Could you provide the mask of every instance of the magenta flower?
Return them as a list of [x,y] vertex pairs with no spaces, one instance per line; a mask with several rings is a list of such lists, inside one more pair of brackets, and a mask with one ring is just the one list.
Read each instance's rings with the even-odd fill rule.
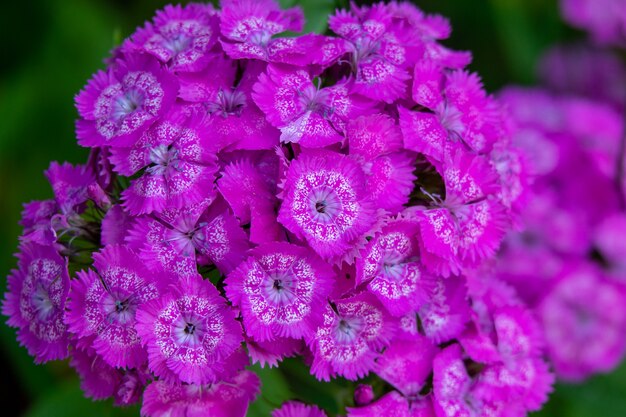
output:
[[348,412],[347,417],[361,417],[382,416],[387,415],[397,417],[435,417],[432,404],[429,397],[424,398],[412,399],[402,396],[398,391],[391,391],[372,403],[361,407],[347,407]]
[[181,209],[171,209],[157,215],[137,218],[127,240],[138,252],[142,260],[152,268],[165,270],[178,275],[193,275],[197,272],[196,263],[200,261],[199,255],[202,255],[224,272],[229,272],[243,260],[245,253],[249,248],[248,238],[235,217],[226,210],[219,200],[213,203],[206,201]]
[[170,285],[169,290],[157,299],[142,305],[137,312],[137,331],[143,345],[147,347],[149,368],[159,377],[170,383],[183,382],[197,384],[209,384],[234,375],[247,364],[247,358],[239,349],[242,341],[241,326],[211,283],[196,275],[181,277],[177,283]]
[[144,27],[137,30],[123,45],[122,50],[127,53],[131,51],[144,51],[154,56],[167,66],[171,71],[192,72],[201,70],[208,65],[212,57],[209,52],[216,43],[219,33],[219,21],[218,14],[212,6],[207,4],[192,3],[183,7],[179,5],[174,6],[168,5],[162,10],[158,11],[152,23],[147,23]]
[[53,161],[45,174],[49,181],[53,190],[55,198],[61,213],[68,215],[74,214],[77,208],[89,199],[88,187],[95,183],[95,177],[88,167],[84,165],[79,165],[73,166],[67,162],[62,164]]
[[311,336],[321,321],[321,315],[327,303],[326,298],[330,292],[335,274],[328,265],[308,249],[287,243],[276,242],[262,245],[254,249],[251,256],[226,278],[226,290],[229,299],[242,310],[243,321],[248,335],[260,342],[272,340],[278,337],[298,338]]
[[583,0],[561,0],[560,3],[563,17],[570,23],[575,26],[586,30],[590,32],[594,40],[603,44],[616,44],[623,47],[626,43],[626,5],[620,0],[601,0],[597,1]]
[[85,349],[80,347],[76,347],[73,352],[70,364],[76,371],[79,375],[81,380],[81,389],[85,392],[86,396],[96,400],[106,399],[113,397],[115,405],[128,405],[136,403],[140,400],[149,376],[144,370],[115,368],[106,363],[102,358],[90,349]]
[[401,316],[411,311],[417,311],[429,298],[435,280],[422,268],[419,261],[419,245],[418,241],[419,223],[414,220],[407,220],[401,217],[388,220],[381,230],[375,233],[357,260],[357,284],[366,283],[368,290],[373,293],[391,314],[395,316]]
[[459,337],[464,329],[469,317],[470,312],[464,280],[458,277],[449,277],[444,279],[439,278],[433,288],[429,301],[420,308],[418,314],[423,331],[426,337],[439,344]]
[[347,41],[347,51],[349,55],[349,60],[355,80],[354,85],[354,91],[374,100],[379,100],[390,103],[404,96],[406,92],[406,83],[411,78],[407,70],[417,58],[417,45],[411,48],[408,46],[416,41],[411,32],[402,25],[395,25],[393,19],[390,8],[382,3],[378,3],[371,6],[358,7],[353,3],[349,12],[345,10],[339,10],[329,18],[329,26],[332,31]]
[[626,328],[626,315],[622,307],[626,301],[626,291],[623,285],[606,278],[594,267],[585,264],[571,266],[558,277],[556,285],[545,297],[538,306],[538,313],[544,329],[549,356],[553,363],[558,376],[567,380],[579,381],[594,373],[611,371],[623,358],[626,348],[626,340],[623,335]]
[[140,137],[131,148],[113,148],[111,158],[117,172],[130,176],[145,168],[141,176],[131,181],[130,187],[122,193],[124,207],[133,215],[160,212],[167,208],[179,208],[199,202],[214,195],[213,184],[217,170],[215,151],[208,140],[209,136],[206,123],[198,114],[187,121],[181,116],[175,116],[170,119],[157,123]]
[[341,82],[329,87],[321,88],[313,84],[311,75],[303,69],[291,69],[282,66],[268,65],[266,73],[262,73],[253,88],[253,99],[272,125],[280,129],[282,142],[297,143],[305,147],[319,148],[343,141],[343,133],[348,120],[364,112],[368,108],[363,100],[349,94],[350,90],[349,83]]
[[338,300],[331,304],[327,305],[323,317],[323,322],[317,330],[314,336],[308,340],[314,356],[311,371],[318,379],[328,381],[331,377],[340,376],[353,381],[364,376],[373,369],[380,350],[388,346],[395,332],[396,324],[377,300],[365,292],[352,297]]
[[76,131],[79,143],[83,146],[132,146],[147,129],[170,109],[176,97],[178,84],[174,76],[160,66],[157,60],[142,54],[130,54],[121,59],[117,60],[114,67],[97,73],[76,97],[76,104],[80,117],[76,123]]
[[317,407],[312,405],[308,405],[295,401],[290,401],[284,403],[280,408],[273,411],[272,413],[272,417],[327,417],[326,413]]
[[144,303],[160,296],[160,287],[166,285],[169,278],[155,271],[147,272],[144,265],[136,255],[123,246],[106,246],[101,252],[94,254],[94,270],[80,271],[72,282],[71,295],[65,320],[69,331],[81,339],[85,338],[94,339],[90,344],[106,363],[112,367],[135,368],[143,364],[147,358],[146,351],[142,348],[135,326],[135,316],[138,308]]
[[333,261],[340,259],[357,245],[375,221],[371,203],[366,194],[364,174],[358,164],[345,156],[327,151],[316,151],[302,154],[291,163],[285,180],[283,201],[278,216],[278,221],[298,237],[305,240],[324,260]]
[[223,49],[231,59],[256,59],[271,62],[277,62],[295,65],[309,65],[312,61],[310,52],[320,44],[319,36],[311,34],[295,37],[273,37],[286,31],[299,32],[303,29],[304,17],[301,8],[281,10],[277,2],[273,0],[222,0],[221,27],[222,35],[226,38],[221,41]]
[[20,344],[26,347],[29,353],[35,357],[35,362],[39,363],[66,358],[68,354],[68,337],[67,328],[63,320],[63,316],[70,286],[66,260],[62,258],[52,246],[43,246],[39,244],[25,241],[21,246],[18,256],[18,269],[12,271],[8,278],[8,289],[2,304],[2,314],[8,317],[7,324],[12,327],[18,328],[17,338]]
[[248,350],[248,354],[253,364],[257,363],[262,367],[278,367],[280,361],[287,357],[292,357],[304,351],[304,343],[301,339],[284,338],[278,337],[268,341],[260,342],[247,337],[246,341],[246,346]]
[[146,389],[141,410],[142,416],[159,417],[202,417],[208,415],[218,417],[245,417],[250,402],[254,400],[259,391],[260,379],[251,371],[241,371],[230,380],[207,385],[170,384],[161,380],[152,382]]

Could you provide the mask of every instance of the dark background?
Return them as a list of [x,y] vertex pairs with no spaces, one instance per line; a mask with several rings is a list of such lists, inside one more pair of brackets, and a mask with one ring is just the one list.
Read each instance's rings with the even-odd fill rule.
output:
[[[76,144],[73,131],[76,114],[73,105],[73,98],[94,71],[103,67],[102,61],[109,51],[166,2],[152,0],[36,0],[8,1],[0,2],[0,220],[0,286],[3,292],[6,285],[5,277],[16,264],[12,254],[16,251],[21,203],[53,196],[42,173],[51,160],[84,162],[87,152]],[[475,62],[469,67],[481,75],[488,90],[494,92],[506,84],[534,84],[537,59],[545,48],[554,43],[582,39],[585,35],[567,27],[559,20],[557,0],[417,0],[416,4],[426,10],[440,13],[452,19],[453,34],[447,45],[459,49],[472,50]],[[139,415],[138,408],[115,410],[108,401],[95,403],[83,398],[73,371],[63,361],[36,367],[25,350],[16,344],[14,330],[0,324],[0,413],[5,416],[52,417]],[[626,417],[626,366],[615,373],[607,376],[599,376],[580,386],[559,385],[545,409],[537,416],[568,417]],[[326,17],[342,0],[284,0],[282,4],[300,3],[306,10],[309,30],[324,31]]]

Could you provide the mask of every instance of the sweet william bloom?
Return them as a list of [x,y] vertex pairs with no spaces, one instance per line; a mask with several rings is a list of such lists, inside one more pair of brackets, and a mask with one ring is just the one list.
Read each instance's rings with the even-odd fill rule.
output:
[[621,0],[560,0],[561,12],[566,21],[579,28],[589,31],[595,41],[602,44],[615,44],[621,46],[626,45],[626,4]]
[[407,48],[416,41],[406,26],[394,24],[390,8],[382,3],[359,7],[353,3],[349,12],[345,10],[339,10],[329,18],[329,26],[331,30],[347,41],[347,49],[349,56],[349,60],[354,76],[354,92],[361,94],[371,99],[391,103],[405,94],[407,81],[410,77],[407,69],[417,57],[417,47]]
[[292,357],[304,351],[304,341],[291,338],[280,338],[275,338],[270,341],[260,342],[254,340],[250,338],[246,338],[246,345],[249,356],[253,364],[257,363],[262,367],[278,367],[280,361],[287,357]]
[[219,33],[219,17],[213,6],[206,4],[192,3],[185,6],[177,5],[168,5],[162,10],[158,11],[152,23],[148,23],[133,34],[124,44],[122,48],[122,52],[135,51],[144,51],[154,56],[167,66],[171,71],[192,72],[201,70],[208,65],[212,57],[210,53],[212,47],[216,45]]
[[33,242],[25,242],[20,247],[18,269],[12,271],[8,278],[8,289],[2,304],[2,314],[8,316],[7,325],[18,328],[17,338],[21,345],[25,346],[30,354],[35,357],[35,362],[39,363],[66,358],[68,354],[68,333],[63,317],[70,285],[66,260],[61,257],[53,246],[48,245],[44,246]]
[[214,148],[210,141],[210,135],[206,120],[200,115],[194,115],[188,118],[175,110],[173,115],[155,124],[139,138],[132,147],[124,148],[120,147],[112,149],[111,160],[119,174],[130,176],[143,169],[142,174],[131,181],[130,186],[122,192],[123,206],[133,215],[137,215],[163,211],[167,208],[181,208],[214,196],[214,182],[218,167]]
[[169,383],[185,382],[195,384],[209,384],[234,375],[247,364],[247,357],[239,350],[242,340],[241,327],[215,288],[209,281],[204,281],[199,275],[181,277],[159,298],[141,306],[137,312],[137,332],[148,353],[149,369],[160,378]]
[[392,117],[382,114],[374,114],[359,117],[348,122],[346,130],[346,135],[349,145],[349,154],[358,160],[362,160],[364,170],[367,175],[367,187],[376,206],[395,214],[401,211],[404,205],[408,203],[410,194],[414,187],[413,183],[416,178],[413,174],[415,162],[415,156],[403,151],[402,135],[399,128]]
[[626,301],[626,291],[623,284],[607,279],[597,267],[586,263],[578,263],[568,267],[557,278],[556,284],[539,305],[537,309],[545,334],[548,353],[558,377],[571,381],[580,381],[594,373],[611,371],[621,361],[626,350],[626,341],[623,336],[626,325],[626,315],[622,307]]
[[76,346],[73,352],[70,361],[70,365],[74,368],[80,377],[81,381],[81,388],[87,397],[97,400],[105,399],[113,397],[115,405],[129,405],[139,402],[146,384],[149,378],[149,374],[144,369],[127,369],[115,368],[106,363],[104,360],[91,349]]
[[86,202],[89,198],[88,187],[95,183],[95,177],[87,165],[78,165],[74,166],[68,163],[60,164],[56,162],[52,162],[45,174],[49,181],[54,193],[55,199],[61,212],[66,215],[74,214],[76,211],[80,211],[79,206]]
[[272,417],[327,417],[326,413],[319,408],[313,405],[308,405],[295,401],[290,401],[284,403],[280,408],[273,411],[272,413]]
[[317,330],[314,336],[308,340],[314,356],[311,371],[318,379],[328,381],[330,377],[341,376],[350,380],[355,380],[363,377],[373,369],[380,350],[388,346],[396,329],[396,323],[377,300],[367,293],[362,293],[352,297],[339,300],[327,306],[323,316],[323,322]]
[[380,231],[375,232],[356,261],[357,271],[357,284],[366,283],[369,291],[374,294],[390,313],[395,316],[402,316],[412,311],[416,311],[429,299],[434,283],[434,279],[423,268],[419,261],[419,245],[418,241],[419,223],[414,219],[405,219],[400,217],[388,219]]
[[261,342],[283,337],[298,338],[311,336],[319,324],[335,277],[331,267],[308,249],[287,243],[274,242],[261,245],[253,250],[250,257],[226,277],[226,294],[233,303],[241,308],[244,325],[249,336]]
[[436,417],[431,401],[429,397],[423,398],[408,398],[396,391],[391,391],[372,403],[361,407],[347,407],[347,417],[354,417],[391,416],[396,417]]
[[345,156],[328,151],[313,151],[300,154],[296,160],[292,161],[286,176],[283,195],[283,200],[278,216],[279,222],[301,239],[305,239],[312,249],[327,261],[341,260],[350,251],[360,244],[364,234],[371,228],[376,220],[371,202],[366,193],[364,173],[357,163]]
[[151,125],[168,111],[174,102],[178,89],[178,83],[173,75],[161,67],[157,60],[146,54],[127,54],[123,58],[116,60],[115,65],[106,71],[98,71],[76,98],[76,104],[80,117],[75,124],[79,144],[86,147],[103,146],[131,146]]
[[321,43],[321,37],[311,34],[294,37],[273,37],[286,31],[299,32],[303,29],[304,17],[301,9],[296,7],[282,11],[275,0],[221,0],[221,31],[224,38],[221,42],[223,48],[227,55],[233,59],[256,59],[269,62],[277,62],[294,65],[306,65],[312,62],[311,52]]
[[281,131],[280,141],[290,143],[298,143],[304,147],[316,148],[323,147],[343,141],[343,132],[349,119],[367,111],[368,105],[364,100],[350,94],[350,86],[347,82],[343,81],[329,87],[320,88],[314,84],[309,73],[303,69],[292,69],[285,66],[269,65],[266,72],[260,75],[258,81],[253,88],[253,99],[258,106],[265,114],[269,122]]
[[180,209],[172,209],[166,210],[158,215],[138,217],[126,241],[137,250],[142,260],[152,268],[165,270],[180,276],[194,275],[197,271],[196,262],[200,262],[200,255],[204,256],[224,273],[229,272],[241,262],[250,246],[245,232],[241,229],[237,220],[225,207],[224,203],[218,199],[214,202],[208,200]]
[[207,385],[170,384],[161,380],[153,381],[145,390],[141,412],[142,417],[204,417],[208,415],[215,417],[245,417],[249,403],[253,401],[259,391],[260,379],[251,371],[241,371],[231,379]]
[[106,247],[93,255],[94,269],[77,272],[77,278],[72,281],[71,295],[66,316],[67,329],[79,338],[93,338],[91,345],[99,356],[111,367],[136,368],[143,364],[147,358],[145,351],[142,347],[135,328],[136,322],[135,318],[137,310],[141,304],[159,297],[161,287],[165,286],[170,278],[155,271],[148,272],[139,258],[124,246],[115,245]]

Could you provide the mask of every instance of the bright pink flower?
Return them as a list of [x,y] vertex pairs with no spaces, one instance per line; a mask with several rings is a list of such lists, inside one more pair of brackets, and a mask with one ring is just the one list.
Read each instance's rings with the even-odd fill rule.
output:
[[373,293],[391,314],[395,316],[401,316],[412,311],[416,311],[429,299],[434,280],[423,268],[419,261],[419,223],[413,219],[404,219],[400,217],[388,220],[381,230],[375,233],[356,261],[357,271],[357,284],[366,283],[369,291]]
[[131,148],[113,148],[111,158],[117,172],[130,176],[145,168],[141,176],[131,181],[130,185],[122,194],[124,207],[133,215],[160,212],[167,208],[180,208],[214,196],[214,181],[218,169],[215,151],[210,141],[210,131],[205,120],[200,115],[194,115],[188,121],[182,116],[175,115],[170,119],[157,123],[141,136]]
[[222,0],[221,27],[222,34],[226,39],[222,40],[222,46],[227,55],[234,59],[257,59],[270,62],[277,62],[295,65],[306,65],[312,62],[311,52],[320,44],[320,36],[311,34],[294,37],[273,37],[286,31],[301,32],[304,22],[304,18],[301,8],[281,10],[277,2],[273,0]]
[[74,166],[68,163],[60,164],[56,162],[52,162],[45,174],[49,181],[53,190],[56,201],[61,212],[67,215],[73,214],[78,211],[80,205],[84,204],[89,198],[88,187],[95,183],[95,177],[89,168],[84,165],[78,165]]
[[152,382],[146,389],[141,410],[141,415],[147,417],[204,417],[208,415],[215,417],[245,417],[249,403],[253,401],[259,391],[260,379],[251,371],[240,371],[232,380],[222,381],[208,385],[201,385],[171,384],[161,380]]
[[341,82],[329,87],[321,88],[313,84],[311,75],[303,69],[292,69],[281,66],[269,65],[266,73],[262,73],[253,88],[253,98],[255,102],[264,113],[271,124],[281,130],[281,142],[298,143],[305,147],[319,148],[343,141],[343,133],[348,120],[364,112],[367,108],[363,100],[349,94],[349,83]]
[[603,44],[616,44],[622,46],[626,45],[626,6],[622,0],[560,0],[562,15],[569,23],[575,26],[589,31],[596,41]]
[[156,59],[144,54],[130,54],[115,62],[115,66],[106,71],[97,72],[76,98],[76,104],[80,117],[75,124],[79,143],[83,146],[131,146],[151,125],[168,111],[174,102],[178,88],[178,83],[173,75],[161,67]]
[[250,338],[246,338],[246,346],[248,350],[248,354],[253,364],[259,363],[261,367],[278,367],[279,362],[285,358],[294,356],[303,352],[304,348],[304,344],[302,340],[298,340],[290,338],[282,338],[278,337],[270,341],[259,342]]
[[380,350],[388,346],[395,331],[396,327],[395,321],[389,316],[377,300],[367,293],[363,293],[349,298],[338,300],[327,306],[323,316],[323,322],[314,335],[308,342],[311,346],[314,357],[311,367],[311,371],[318,379],[328,381],[331,377],[340,376],[350,380],[355,380],[363,377],[374,368]]
[[273,411],[272,413],[272,417],[327,417],[326,413],[317,407],[312,405],[308,405],[295,401],[290,401],[284,403],[280,408]]
[[76,279],[72,281],[71,293],[65,320],[69,331],[80,338],[94,338],[91,344],[96,352],[109,366],[135,368],[143,364],[147,358],[145,350],[141,346],[135,327],[135,316],[138,308],[144,303],[160,296],[160,288],[168,283],[169,277],[154,271],[148,272],[139,258],[125,247],[116,245],[106,247],[100,252],[93,255],[94,269],[79,272]]
[[469,318],[470,313],[464,279],[457,277],[449,277],[444,279],[439,278],[433,288],[429,302],[420,308],[418,314],[423,331],[426,336],[434,342],[438,344],[457,338],[462,332]]
[[278,337],[298,338],[311,336],[321,321],[321,317],[335,276],[331,268],[308,249],[291,244],[274,242],[261,245],[253,250],[250,257],[226,277],[226,291],[229,299],[242,310],[243,322],[248,335],[260,342],[272,340]]
[[361,407],[347,407],[348,417],[363,417],[382,416],[405,417],[435,417],[432,404],[429,397],[416,399],[409,399],[403,396],[398,391],[391,391],[372,403]]
[[156,57],[172,71],[188,72],[201,70],[208,65],[212,57],[209,52],[216,43],[219,33],[219,16],[211,4],[192,3],[183,7],[179,5],[167,5],[164,9],[157,11],[152,23],[147,23],[144,27],[137,30],[124,44],[122,48],[123,52],[134,51],[144,51]]
[[62,258],[52,246],[43,246],[37,243],[25,242],[20,246],[18,269],[12,271],[8,278],[8,289],[2,304],[2,314],[8,317],[7,324],[18,329],[17,339],[21,345],[26,347],[30,355],[34,356],[36,364],[52,360],[65,359],[68,355],[68,333],[63,317],[70,285],[66,260]]
[[240,347],[242,341],[241,326],[235,319],[234,313],[230,310],[211,283],[203,280],[198,274],[187,277],[182,277],[175,283],[170,285],[169,290],[157,299],[141,305],[136,314],[137,320],[137,332],[148,353],[149,368],[154,374],[168,382],[175,383],[179,381],[196,384],[209,384],[234,375],[248,363],[247,357],[241,352]]
[[375,219],[371,203],[366,194],[364,173],[357,163],[345,156],[327,151],[316,151],[301,154],[296,160],[292,161],[286,176],[283,201],[277,218],[286,228],[300,238],[305,240],[324,260],[333,261],[340,259],[357,244],[374,223]]

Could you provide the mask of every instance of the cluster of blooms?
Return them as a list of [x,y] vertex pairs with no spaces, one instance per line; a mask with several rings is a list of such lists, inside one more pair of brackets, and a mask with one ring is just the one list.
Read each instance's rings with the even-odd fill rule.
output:
[[[455,416],[519,416],[542,406],[553,380],[542,357],[542,331],[510,286],[474,271],[493,257],[507,231],[518,224],[528,185],[520,152],[512,146],[507,122],[498,103],[485,93],[478,77],[464,70],[471,55],[446,49],[438,42],[451,32],[445,18],[427,15],[408,3],[377,4],[337,11],[328,22],[334,36],[284,34],[301,31],[304,17],[299,9],[280,10],[273,0],[222,0],[221,11],[202,4],[166,7],[115,50],[106,70],[98,72],[76,98],[78,143],[92,150],[87,165],[52,164],[47,172],[55,198],[25,205],[18,267],[10,276],[3,312],[37,362],[67,358],[80,375],[85,394],[95,399],[113,397],[120,406],[140,401],[145,416],[242,416],[261,388],[259,378],[246,368],[251,362],[272,368],[288,356],[300,356],[320,381],[342,378],[355,382],[354,401],[345,405],[349,416]],[[324,410],[290,401],[274,412],[275,417],[324,416]],[[379,377],[377,387],[355,383],[369,374]]]
[[620,362],[626,351],[626,260],[626,216],[624,199],[626,184],[623,179],[624,162],[622,113],[610,104],[570,95],[558,95],[545,90],[509,88],[501,96],[510,107],[517,127],[516,142],[526,150],[528,166],[534,177],[533,195],[524,213],[525,230],[507,238],[496,275],[498,279],[507,281],[517,288],[524,301],[535,310],[544,331],[548,354],[558,376],[566,380],[579,381],[594,373],[610,371]]
[[561,0],[561,9],[564,18],[572,25],[590,32],[595,42],[602,44],[608,44],[626,46],[626,0]]

